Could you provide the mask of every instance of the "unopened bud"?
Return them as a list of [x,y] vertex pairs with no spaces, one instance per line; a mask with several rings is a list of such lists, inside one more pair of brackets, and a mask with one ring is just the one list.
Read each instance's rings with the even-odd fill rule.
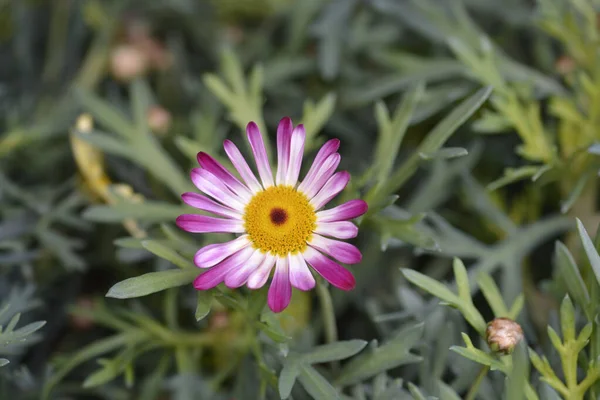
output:
[[557,60],[555,64],[555,68],[558,73],[562,75],[566,75],[570,73],[576,68],[576,64],[573,58],[570,57],[566,55],[564,55],[557,59]]
[[148,68],[148,60],[145,54],[136,47],[129,45],[120,45],[112,50],[110,62],[111,64],[111,71],[114,77],[118,80],[126,82],[144,74]]
[[171,123],[172,118],[170,112],[161,106],[156,105],[151,107],[148,111],[147,118],[149,128],[154,132],[160,135],[166,134],[169,130]]
[[511,354],[516,346],[523,338],[523,332],[521,326],[514,321],[508,318],[497,318],[488,323],[486,331],[486,339],[489,346],[493,352],[505,355]]

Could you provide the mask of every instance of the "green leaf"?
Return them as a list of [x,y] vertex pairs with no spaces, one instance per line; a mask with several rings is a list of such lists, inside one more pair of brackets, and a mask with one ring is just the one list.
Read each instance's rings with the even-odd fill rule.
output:
[[576,340],[575,329],[575,312],[572,301],[568,295],[564,297],[564,298],[561,304],[560,311],[560,316],[561,330],[563,338],[563,342],[566,343]]
[[173,249],[166,246],[160,242],[155,240],[145,240],[140,244],[146,249],[155,255],[168,261],[177,266],[181,268],[192,268],[197,269],[193,262],[183,257]]
[[461,157],[468,155],[467,149],[459,147],[446,147],[448,148],[443,148],[433,153],[419,153],[419,156],[424,160],[440,160],[438,159],[444,160]]
[[405,364],[420,362],[422,358],[410,353],[410,349],[416,345],[422,337],[424,324],[420,323],[410,326],[400,331],[391,339],[378,348],[368,353],[358,356],[344,366],[336,380],[336,385],[345,386],[357,383],[374,376],[380,373]]
[[439,150],[454,132],[474,114],[490,95],[492,91],[492,87],[487,87],[481,89],[465,100],[458,106],[451,111],[445,118],[440,121],[426,137],[423,142],[419,147],[419,153],[433,153]]
[[592,176],[589,172],[580,176],[572,190],[564,201],[561,202],[561,213],[566,214],[572,207],[580,196],[587,183]]
[[408,281],[442,300],[443,301],[450,304],[458,304],[462,303],[461,299],[443,284],[438,281],[416,271],[409,269],[401,269],[401,271]]
[[497,286],[494,281],[490,275],[484,272],[480,272],[477,277],[477,282],[483,294],[491,308],[493,312],[495,317],[509,317],[509,312],[505,304],[501,294]]
[[457,287],[458,295],[462,300],[467,302],[471,302],[471,298],[469,281],[466,269],[463,262],[458,258],[454,258],[453,263],[453,270]]
[[593,271],[597,281],[600,285],[600,256],[597,251],[582,222],[577,218],[577,226],[581,240],[583,244],[584,249]]
[[590,304],[590,295],[584,282],[578,267],[576,264],[574,259],[567,247],[558,240],[555,247],[555,264],[569,294],[582,309],[586,310]]
[[212,302],[213,296],[211,291],[203,290],[197,290],[197,303],[196,307],[195,314],[196,321],[200,321],[208,315],[211,309]]
[[88,207],[83,213],[83,217],[91,221],[107,223],[120,222],[129,218],[151,222],[166,222],[175,220],[180,215],[189,210],[186,207],[178,206],[163,202],[156,202],[146,201],[142,203],[127,203],[125,202],[112,205],[100,205]]
[[386,218],[378,216],[371,217],[370,222],[375,225],[375,229],[378,230],[382,238],[395,238],[419,248],[426,249],[434,251],[438,250],[437,244],[433,238],[416,225],[419,219],[418,216],[405,220],[401,220]]
[[422,394],[420,390],[417,386],[410,382],[408,382],[407,386],[414,400],[427,400],[427,398]]
[[487,185],[487,190],[493,191],[510,184],[518,181],[536,176],[544,167],[534,166],[526,166],[518,168],[506,168],[502,177],[494,181]]
[[120,112],[118,108],[114,107],[91,92],[82,88],[76,88],[75,93],[76,97],[85,109],[90,112],[97,121],[111,131],[125,137],[131,136],[135,134],[135,129],[132,123],[127,116]]
[[301,364],[297,359],[292,357],[288,357],[285,362],[281,371],[278,382],[278,388],[281,399],[287,399],[291,394],[291,392],[297,378],[300,373],[300,368]]
[[124,157],[133,160],[134,156],[128,146],[128,144],[121,140],[115,138],[108,134],[96,131],[92,132],[76,132],[76,136],[95,147],[108,153]]
[[512,356],[512,368],[505,382],[505,399],[510,400],[524,400],[526,397],[526,389],[529,377],[530,367],[527,351],[527,347],[523,339],[517,346]]
[[291,338],[290,336],[286,335],[280,327],[276,327],[262,322],[256,321],[255,325],[265,333],[269,338],[278,343],[287,343]]
[[[468,359],[482,365],[487,365],[493,370],[506,371],[506,366],[500,361],[489,354],[479,349],[475,348],[472,344],[465,333],[463,333],[463,339],[467,345],[467,347],[455,346],[450,347],[450,350],[455,352]],[[468,339],[464,339],[466,335]]]
[[304,388],[313,399],[332,400],[341,399],[339,392],[320,374],[312,366],[306,365],[301,365],[298,379]]
[[4,358],[0,358],[0,367],[3,367],[10,363],[10,361],[9,360]]
[[142,244],[142,240],[134,237],[124,237],[122,238],[114,239],[113,244],[116,246],[125,248],[136,249],[144,249],[143,245]]
[[303,362],[310,364],[322,363],[327,362],[346,359],[360,352],[367,344],[367,342],[363,340],[350,340],[348,341],[341,341],[329,344],[318,346],[314,348],[309,352],[302,355],[301,358]]
[[417,169],[421,160],[419,154],[423,153],[426,154],[437,152],[446,142],[449,138],[462,124],[468,120],[486,100],[492,91],[491,86],[480,90],[462,102],[437,124],[429,133],[420,145],[417,152],[407,159],[393,175],[388,180],[384,193],[394,193],[412,176]]
[[396,159],[397,155],[415,109],[422,97],[424,92],[424,84],[420,82],[404,96],[403,100],[395,112],[391,122],[389,116],[385,117],[381,108],[386,106],[379,102],[376,112],[378,116],[379,134],[380,136],[377,145],[377,149],[375,157],[375,161],[382,164],[378,168],[378,173],[377,178],[378,182],[384,182],[389,175]]
[[313,104],[310,100],[305,101],[302,121],[304,125],[307,139],[311,139],[315,137],[332,115],[334,111],[336,100],[336,95],[333,93],[327,93],[317,104]]
[[195,269],[186,269],[184,270],[170,270],[154,272],[149,273],[122,281],[111,287],[106,295],[108,297],[122,299],[140,297],[174,287],[185,285],[191,283],[201,273]]

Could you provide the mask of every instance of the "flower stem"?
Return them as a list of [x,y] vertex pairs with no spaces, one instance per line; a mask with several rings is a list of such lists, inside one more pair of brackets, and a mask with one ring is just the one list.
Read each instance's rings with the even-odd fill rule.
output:
[[465,400],[474,400],[478,394],[479,388],[483,380],[489,371],[490,367],[488,366],[483,366],[479,372],[475,380],[469,390],[465,398]]
[[[316,286],[321,308],[325,333],[325,338],[327,343],[335,343],[338,339],[338,334],[335,313],[331,296],[328,288],[328,284],[320,280],[319,280]],[[332,363],[332,367],[335,371],[339,367],[339,363]]]

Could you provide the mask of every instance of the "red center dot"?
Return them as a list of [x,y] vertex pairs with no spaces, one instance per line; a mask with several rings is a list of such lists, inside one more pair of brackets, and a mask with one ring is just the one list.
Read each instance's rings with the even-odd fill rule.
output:
[[280,225],[284,224],[287,220],[288,216],[286,211],[280,208],[273,208],[270,212],[270,218],[272,222],[276,225]]

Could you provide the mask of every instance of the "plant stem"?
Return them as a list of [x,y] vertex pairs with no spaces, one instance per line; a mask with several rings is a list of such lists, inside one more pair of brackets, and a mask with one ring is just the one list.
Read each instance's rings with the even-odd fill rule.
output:
[[[316,286],[321,308],[323,319],[326,343],[335,343],[338,339],[338,334],[334,309],[331,297],[327,284],[321,280],[319,280]],[[332,363],[332,367],[334,370],[338,368],[339,363]]]
[[483,366],[479,372],[475,380],[469,390],[465,398],[465,400],[474,400],[478,394],[479,388],[483,380],[489,371],[489,366]]

